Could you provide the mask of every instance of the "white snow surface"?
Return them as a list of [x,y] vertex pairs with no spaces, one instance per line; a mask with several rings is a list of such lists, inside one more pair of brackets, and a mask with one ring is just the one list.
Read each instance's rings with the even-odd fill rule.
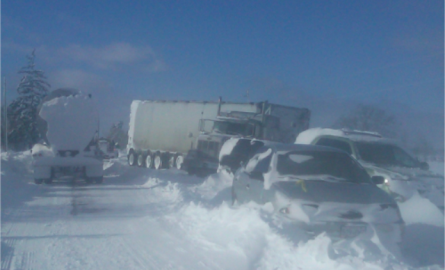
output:
[[[351,130],[351,134],[346,133],[339,129],[323,128],[318,127],[316,128],[312,128],[304,131],[299,134],[295,140],[295,144],[311,144],[313,140],[322,135],[328,135],[340,137],[346,137],[354,141],[375,141],[384,142],[392,144],[397,144],[397,141],[391,139],[372,136],[369,136],[376,133],[364,131],[355,130]],[[362,135],[357,133],[370,134],[368,135]]]
[[[341,256],[334,253],[342,248],[342,243],[334,243],[324,233],[311,240],[303,240],[294,228],[277,223],[266,207],[251,203],[237,207],[230,206],[231,175],[222,172],[203,179],[189,176],[178,170],[151,170],[127,165],[124,157],[104,162],[105,180],[103,184],[87,185],[78,179],[74,181],[56,182],[51,185],[34,185],[32,177],[32,154],[28,151],[17,153],[1,153],[2,220],[2,259],[1,269],[257,269],[444,269],[444,224],[429,224],[416,222],[424,208],[406,205],[411,214],[402,244],[402,259],[396,259],[389,255],[368,256],[373,252],[353,242],[348,244],[351,251]],[[430,220],[437,220],[437,213],[431,212]]]
[[43,104],[39,114],[48,124],[47,137],[50,144],[54,151],[61,150],[75,150],[82,151],[88,144],[94,136],[96,131],[98,130],[98,114],[95,108],[95,105],[92,99],[82,94],[74,96],[64,96],[52,99]]

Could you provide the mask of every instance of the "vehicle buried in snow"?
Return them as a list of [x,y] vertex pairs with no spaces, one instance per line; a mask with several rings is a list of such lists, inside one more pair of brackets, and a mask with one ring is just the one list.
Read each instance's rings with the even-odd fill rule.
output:
[[57,89],[50,93],[42,102],[39,107],[38,127],[42,138],[42,143],[37,144],[32,148],[34,176],[35,183],[39,184],[43,183],[50,184],[56,179],[62,179],[66,176],[77,178],[83,178],[86,182],[90,183],[94,182],[99,183],[103,182],[103,162],[100,156],[97,155],[97,141],[95,138],[98,131],[98,116],[91,95],[84,95],[80,91],[72,89]]
[[409,199],[417,192],[423,197],[429,200],[443,211],[444,209],[444,176],[429,171],[429,165],[425,162],[420,162],[414,158],[398,145],[397,141],[386,138],[377,133],[343,129],[313,128],[300,133],[296,140],[295,144],[309,144],[325,146],[336,148],[344,151],[349,154],[363,166],[370,176],[382,176],[386,180],[378,186],[387,192],[399,202],[403,202]]
[[252,138],[293,143],[297,135],[309,126],[310,111],[306,109],[280,105],[266,102],[254,103],[245,103],[223,102],[220,98],[219,102],[171,101],[133,101],[131,108],[127,149],[129,165],[137,165],[143,167],[159,169],[174,167],[185,170],[191,174],[203,175],[216,171],[218,166],[218,157],[222,144],[231,137],[241,137]]
[[379,176],[370,177],[361,165],[344,152],[336,149],[321,146],[303,145],[274,144],[262,147],[235,173],[232,189],[232,201],[235,205],[253,201],[259,204],[272,204],[273,212],[283,220],[295,225],[305,233],[309,238],[324,232],[334,240],[362,238],[371,241],[375,235],[388,247],[399,249],[397,245],[401,242],[404,229],[404,224],[397,203],[385,192],[376,186],[384,181],[383,177]]

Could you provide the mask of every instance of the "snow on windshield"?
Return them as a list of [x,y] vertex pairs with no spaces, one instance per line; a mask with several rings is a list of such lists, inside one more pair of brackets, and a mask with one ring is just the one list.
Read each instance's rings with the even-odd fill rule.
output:
[[344,136],[343,132],[339,130],[323,128],[313,128],[302,132],[298,135],[296,139],[295,144],[311,144],[314,139],[322,135]]
[[[359,167],[348,155],[342,153],[332,152],[308,151],[301,151],[297,152],[292,152],[285,154],[279,154],[276,169],[280,175],[305,176],[313,175],[326,176],[332,176],[331,179],[341,179],[345,181],[358,183],[369,182],[369,177],[364,170]],[[320,177],[320,181],[326,178],[324,177]]]

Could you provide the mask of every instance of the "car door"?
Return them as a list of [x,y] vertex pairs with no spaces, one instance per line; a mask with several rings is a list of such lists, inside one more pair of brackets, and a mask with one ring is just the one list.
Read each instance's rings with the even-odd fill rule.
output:
[[246,167],[246,174],[249,176],[245,179],[246,191],[249,198],[257,203],[262,204],[264,203],[264,196],[263,198],[264,190],[264,174],[269,171],[270,164],[273,154],[272,149],[268,148],[262,148],[250,159],[248,164]]

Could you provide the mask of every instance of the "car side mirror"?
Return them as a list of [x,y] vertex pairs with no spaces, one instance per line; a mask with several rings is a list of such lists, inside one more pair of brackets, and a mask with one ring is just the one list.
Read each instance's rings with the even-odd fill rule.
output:
[[425,170],[429,170],[429,164],[426,162],[420,162],[419,165],[420,169]]
[[381,176],[372,176],[371,179],[373,183],[377,185],[382,184],[385,182],[385,178]]

